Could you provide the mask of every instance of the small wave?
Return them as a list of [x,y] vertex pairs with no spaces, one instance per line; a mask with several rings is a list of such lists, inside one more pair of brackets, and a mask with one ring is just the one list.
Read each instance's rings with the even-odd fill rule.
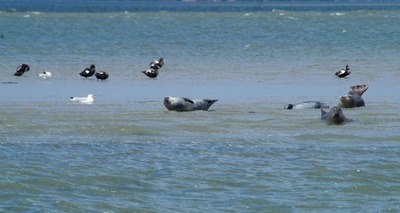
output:
[[282,13],[286,12],[284,10],[276,9],[272,9],[272,12],[277,12]]
[[330,13],[331,16],[342,16],[346,15],[343,13],[338,12],[334,13]]
[[44,14],[44,13],[37,11],[32,11],[27,13],[35,15],[40,15]]
[[17,12],[17,9],[15,8],[9,8],[11,9],[7,9],[4,11],[9,12]]

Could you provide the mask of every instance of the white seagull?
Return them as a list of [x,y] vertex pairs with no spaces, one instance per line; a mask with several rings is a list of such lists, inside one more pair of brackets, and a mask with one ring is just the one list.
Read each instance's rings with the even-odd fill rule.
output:
[[51,77],[52,75],[52,73],[47,71],[43,71],[45,72],[39,73],[39,77],[46,79]]
[[70,100],[73,102],[80,103],[91,104],[93,103],[96,96],[92,94],[90,94],[86,97],[70,97]]

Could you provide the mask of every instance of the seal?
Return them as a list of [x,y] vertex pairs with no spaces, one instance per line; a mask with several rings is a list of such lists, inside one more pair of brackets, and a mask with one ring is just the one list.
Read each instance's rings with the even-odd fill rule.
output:
[[87,80],[87,78],[92,76],[94,75],[96,71],[95,69],[95,65],[93,63],[89,68],[85,68],[81,73],[79,73],[81,76],[86,78]]
[[347,120],[342,111],[339,107],[335,106],[335,107],[330,108],[329,112],[327,112],[322,109],[321,110],[321,120],[325,120],[328,125],[333,124],[337,125],[344,124]]
[[109,75],[107,72],[101,71],[100,72],[96,72],[95,75],[95,76],[97,79],[98,80],[103,80],[101,81],[108,79]]
[[21,76],[26,72],[30,70],[30,69],[29,65],[25,64],[21,64],[21,65],[17,67],[16,72],[15,71],[14,76]]
[[365,103],[362,97],[361,98],[362,94],[370,87],[367,85],[355,85],[357,86],[352,86],[351,85],[350,90],[347,95],[340,97],[340,100],[338,106],[342,108],[364,107],[365,107]]
[[304,102],[303,102],[295,104],[288,104],[285,106],[283,107],[286,109],[314,109],[325,108],[329,108],[329,105],[326,105],[328,104],[317,101],[306,101]]
[[351,74],[351,73],[350,69],[348,65],[345,65],[347,66],[343,69],[340,69],[342,70],[336,72],[335,75],[340,78],[343,78]]
[[206,111],[219,99],[197,99],[193,100],[188,98],[178,97],[165,97],[164,100],[164,104],[167,109],[171,111],[180,111],[178,112],[187,111],[202,110]]

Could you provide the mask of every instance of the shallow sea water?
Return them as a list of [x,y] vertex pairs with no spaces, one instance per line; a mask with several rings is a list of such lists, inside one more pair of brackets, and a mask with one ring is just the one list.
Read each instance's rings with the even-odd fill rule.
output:
[[[9,212],[280,212],[396,212],[400,210],[399,182],[400,163],[398,158],[400,135],[399,101],[397,97],[399,74],[399,46],[395,44],[400,32],[399,11],[378,10],[290,11],[280,10],[251,12],[97,12],[93,13],[57,12],[0,12],[0,94],[0,211]],[[331,106],[337,105],[340,96],[347,94],[349,85],[366,84],[370,86],[363,96],[366,103],[366,108],[342,110],[351,122],[337,126],[321,122],[319,110],[284,110],[283,105],[310,100],[324,101]],[[162,102],[165,96],[179,96],[191,98],[219,98],[210,110],[180,113],[167,111]],[[110,72],[110,78],[104,82],[82,78],[77,74],[92,63],[101,71]],[[139,71],[146,70],[150,61],[164,56],[166,63],[157,79],[149,79]],[[94,104],[73,104],[67,99],[71,96],[85,96],[90,93],[97,95]],[[353,73],[347,79],[337,79],[332,75],[348,63]],[[21,77],[12,76],[20,63],[28,63],[32,69]],[[53,71],[53,77],[45,80],[37,76],[42,71]]]

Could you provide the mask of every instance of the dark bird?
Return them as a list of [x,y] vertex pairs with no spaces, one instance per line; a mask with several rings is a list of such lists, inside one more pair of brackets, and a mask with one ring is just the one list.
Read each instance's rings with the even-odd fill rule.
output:
[[87,78],[93,76],[95,73],[95,65],[93,64],[89,66],[91,67],[89,68],[85,68],[80,74],[81,76]]
[[22,65],[18,66],[14,75],[15,76],[21,76],[26,72],[30,70],[30,67],[26,64],[20,64]]
[[158,75],[159,74],[158,69],[155,69],[151,68],[149,69],[141,72],[143,73],[147,76],[151,78],[156,78]]
[[159,69],[163,67],[164,63],[164,59],[162,58],[158,59],[160,60],[155,60],[153,61],[149,64],[151,69]]
[[104,80],[108,79],[109,76],[107,72],[102,71],[100,72],[96,72],[95,74],[95,78],[96,76],[97,80]]
[[349,68],[347,64],[346,66],[343,70],[342,68],[341,70],[336,72],[335,75],[340,78],[343,78],[351,74],[350,68]]

